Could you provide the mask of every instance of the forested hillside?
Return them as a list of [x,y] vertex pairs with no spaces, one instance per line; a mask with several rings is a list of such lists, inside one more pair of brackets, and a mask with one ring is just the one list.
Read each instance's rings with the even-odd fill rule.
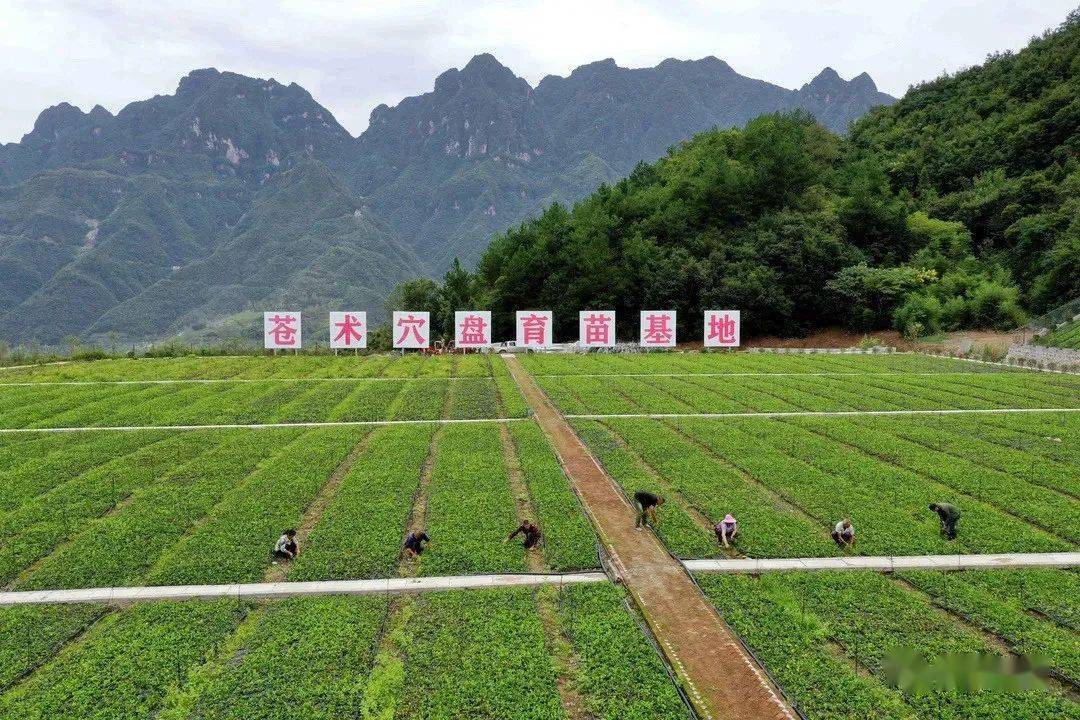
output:
[[535,89],[487,53],[438,76],[431,92],[373,109],[369,129],[355,139],[304,88],[212,69],[195,70],[181,80],[175,92],[131,103],[114,115],[100,106],[85,113],[65,102],[45,110],[21,142],[0,145],[0,342],[57,344],[69,336],[86,340],[145,340],[178,334],[212,342],[230,337],[253,339],[251,314],[276,305],[312,312],[335,308],[370,309],[375,320],[394,285],[406,278],[440,273],[458,256],[471,268],[494,234],[557,201],[573,202],[707,127],[740,125],[763,112],[796,107],[807,109],[838,131],[876,104],[891,102],[865,73],[847,82],[828,68],[797,91],[742,76],[716,57],[692,61],[666,60],[655,68],[623,69],[610,60],[587,64],[565,77],[548,76]]
[[473,276],[453,268],[444,286],[415,282],[400,288],[393,301],[423,302],[435,309],[463,303],[495,309],[497,322],[510,323],[515,307],[554,308],[560,337],[575,337],[578,309],[617,309],[622,336],[633,337],[639,308],[675,308],[684,333],[698,326],[703,308],[741,307],[749,334],[796,334],[833,323],[863,329],[893,326],[911,336],[964,327],[1011,328],[1022,322],[1026,311],[1039,311],[1080,294],[1080,15],[1076,14],[1019,53],[994,56],[981,66],[913,88],[898,104],[873,110],[844,140],[800,112],[762,116],[741,129],[705,131],[654,164],[641,164],[623,181],[604,187],[571,208],[555,204],[538,217],[495,237]]

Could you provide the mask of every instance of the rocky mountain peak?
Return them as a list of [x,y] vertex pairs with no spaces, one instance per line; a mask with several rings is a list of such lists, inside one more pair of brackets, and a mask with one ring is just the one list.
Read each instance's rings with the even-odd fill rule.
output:
[[36,120],[31,134],[27,136],[54,137],[65,129],[72,127],[80,123],[86,116],[78,107],[66,102],[61,102],[42,111]]
[[810,82],[803,86],[803,89],[825,90],[844,86],[848,83],[832,68],[826,65]]
[[200,95],[208,91],[221,77],[222,73],[215,68],[204,68],[193,70],[181,79],[177,89],[177,95],[181,96],[190,95]]
[[461,70],[454,68],[446,71],[436,78],[433,91],[437,94],[455,93],[464,87],[486,87],[500,94],[526,95],[531,89],[527,82],[515,75],[510,69],[503,65],[489,52],[474,56]]
[[864,71],[850,81],[851,88],[862,91],[877,93],[878,89],[874,81],[868,73]]

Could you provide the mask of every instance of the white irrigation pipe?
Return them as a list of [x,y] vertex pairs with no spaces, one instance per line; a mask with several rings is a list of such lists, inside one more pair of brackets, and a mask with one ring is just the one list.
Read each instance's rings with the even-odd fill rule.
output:
[[922,409],[846,411],[792,411],[725,413],[630,413],[606,414],[568,414],[564,416],[568,419],[599,420],[608,419],[633,419],[726,418],[828,417],[861,416],[920,415],[985,414],[1032,413],[1055,412],[1080,412],[1080,407],[1072,408],[993,408],[971,409],[956,408],[948,409]]
[[[561,374],[555,373],[534,375],[535,378],[575,378],[582,377],[603,378],[634,377],[643,378],[666,377],[853,377],[910,376],[1006,376],[1010,373],[993,372],[953,371],[917,371],[913,372],[887,371],[852,372],[848,371],[821,371],[819,372],[736,372],[726,373],[722,372],[698,373],[691,372],[679,373],[571,373]],[[1018,371],[1029,368],[1011,368]]]
[[753,574],[772,572],[861,570],[887,572],[914,570],[965,570],[1005,568],[1068,568],[1080,566],[1080,552],[1059,552],[1055,553],[1025,553],[905,556],[857,556],[810,558],[766,559],[741,558],[733,559],[694,559],[682,561],[687,570],[691,572]]
[[461,424],[496,423],[523,422],[529,418],[509,418],[443,419],[413,420],[385,420],[318,422],[290,422],[255,424],[224,424],[178,425],[112,426],[88,426],[48,428],[0,428],[0,434],[35,433],[66,433],[96,431],[183,431],[206,430],[301,428],[353,427],[394,425]]
[[608,577],[601,571],[561,574],[503,574],[332,581],[282,582],[239,584],[97,588],[0,592],[0,606],[44,604],[97,603],[125,603],[147,601],[229,598],[255,600],[324,595],[378,595],[428,592],[461,589],[484,589],[506,587],[533,587],[550,584],[563,585],[608,582]]
[[[518,587],[600,583],[610,581],[602,571],[559,574],[504,574],[348,580],[235,584],[66,589],[0,592],[0,606],[44,604],[97,603],[125,603],[149,601],[229,598],[257,600],[326,595],[376,595]],[[756,559],[702,559],[681,561],[689,572],[755,574],[771,572],[860,570],[887,572],[911,570],[964,570],[1006,568],[1068,568],[1080,566],[1080,552],[1062,552],[1058,553],[1025,553],[986,555],[953,555]]]
[[494,380],[494,376],[457,376],[447,377],[429,376],[415,377],[411,376],[401,377],[309,377],[287,378],[274,377],[264,378],[198,378],[176,379],[112,380],[29,381],[19,382],[1,382],[0,387],[78,386],[119,385],[225,384],[252,384],[282,382],[354,382],[363,381],[386,382],[403,382],[413,380],[435,381]]

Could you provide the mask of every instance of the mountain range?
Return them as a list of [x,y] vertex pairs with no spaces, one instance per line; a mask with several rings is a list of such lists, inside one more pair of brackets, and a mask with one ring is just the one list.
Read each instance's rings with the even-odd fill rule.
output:
[[87,113],[65,102],[45,110],[21,141],[0,146],[0,340],[56,344],[65,338],[143,340],[191,332],[215,339],[254,329],[253,313],[272,306],[309,310],[348,307],[373,311],[376,320],[388,292],[403,279],[441,273],[455,257],[472,265],[492,236],[557,201],[571,203],[706,128],[740,126],[762,113],[803,109],[837,133],[874,106],[895,102],[864,73],[847,82],[828,67],[797,91],[742,76],[715,56],[693,61],[666,60],[653,68],[627,69],[605,60],[581,66],[566,77],[547,76],[534,87],[486,53],[438,76],[431,92],[373,109],[368,129],[355,138],[302,87],[210,69],[195,70],[181,80],[175,93],[133,102],[114,115],[98,105]]

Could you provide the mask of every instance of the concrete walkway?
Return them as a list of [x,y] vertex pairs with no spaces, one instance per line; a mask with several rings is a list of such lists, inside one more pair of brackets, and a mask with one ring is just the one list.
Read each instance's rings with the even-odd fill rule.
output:
[[1080,412],[1080,406],[1069,408],[1018,408],[946,409],[924,409],[845,411],[796,411],[717,413],[627,413],[605,414],[566,414],[565,419],[666,419],[689,418],[756,418],[812,417],[879,416],[906,415],[998,414],[1064,412]]
[[611,560],[614,577],[625,585],[699,716],[706,720],[796,720],[796,714],[785,698],[700,591],[683,566],[673,558],[656,535],[651,530],[635,530],[635,512],[615,482],[599,464],[568,423],[514,356],[506,357],[507,366],[556,454]]
[[536,587],[542,585],[564,585],[608,582],[607,576],[600,571],[562,574],[516,574],[396,578],[363,580],[295,582],[276,582],[241,584],[130,587],[0,592],[0,606],[40,604],[105,603],[126,603],[152,601],[230,598],[254,600],[327,595],[378,595],[427,592],[461,589],[482,589],[506,587]]
[[770,559],[737,558],[683,560],[683,564],[689,572],[756,574],[773,572],[867,570],[886,572],[913,570],[960,570],[1018,568],[1065,568],[1080,567],[1080,552],[1060,552],[1056,553],[1027,553],[955,555],[891,556],[863,556],[808,558]]
[[289,422],[258,424],[225,424],[179,425],[113,426],[89,426],[49,428],[0,428],[0,434],[35,433],[65,433],[103,431],[178,431],[211,430],[297,428],[348,427],[359,426],[410,425],[449,424],[504,423],[522,421],[528,418],[478,418],[472,419],[385,420],[321,422]]

